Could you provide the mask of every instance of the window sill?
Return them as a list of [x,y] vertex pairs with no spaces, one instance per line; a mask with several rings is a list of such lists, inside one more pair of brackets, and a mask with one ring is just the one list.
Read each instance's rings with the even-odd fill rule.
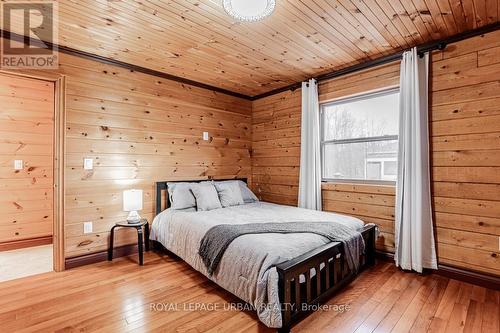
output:
[[396,182],[388,181],[377,181],[349,180],[323,180],[321,186],[323,190],[334,190],[338,187],[343,187],[350,186],[354,187],[358,186],[378,188],[382,187],[385,188],[395,189],[396,185]]

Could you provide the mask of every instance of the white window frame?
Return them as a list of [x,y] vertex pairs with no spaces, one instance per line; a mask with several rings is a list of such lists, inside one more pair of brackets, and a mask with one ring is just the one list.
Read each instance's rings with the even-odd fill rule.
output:
[[325,146],[328,145],[356,143],[363,143],[381,141],[393,141],[399,139],[399,135],[391,135],[345,139],[324,140],[324,126],[325,108],[330,106],[363,100],[387,95],[395,93],[399,93],[399,87],[392,87],[385,89],[361,94],[344,98],[340,98],[333,101],[322,103],[320,103],[320,129],[321,172],[322,182],[349,183],[367,184],[386,185],[395,185],[397,181],[387,180],[375,180],[359,179],[337,178],[328,178],[324,177],[325,163],[324,154],[325,156]]

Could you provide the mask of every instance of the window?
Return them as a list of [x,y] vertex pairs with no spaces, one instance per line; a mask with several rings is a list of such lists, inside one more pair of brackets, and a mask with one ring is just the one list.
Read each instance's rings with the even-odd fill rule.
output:
[[380,92],[367,94],[321,105],[321,116],[322,136],[321,140],[322,158],[322,177],[324,181],[341,180],[372,182],[395,182],[397,175],[397,164],[399,113],[399,89],[393,89]]

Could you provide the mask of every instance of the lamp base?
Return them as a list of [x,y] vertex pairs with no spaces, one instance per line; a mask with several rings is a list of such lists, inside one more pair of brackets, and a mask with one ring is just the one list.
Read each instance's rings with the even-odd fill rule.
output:
[[141,220],[141,218],[137,211],[130,211],[128,216],[127,219],[126,219],[129,224],[135,224],[140,222]]

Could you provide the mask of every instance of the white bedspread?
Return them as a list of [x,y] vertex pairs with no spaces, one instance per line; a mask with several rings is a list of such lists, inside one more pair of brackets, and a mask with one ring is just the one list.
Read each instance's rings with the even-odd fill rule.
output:
[[270,222],[327,221],[338,222],[357,230],[364,226],[363,222],[356,218],[344,215],[310,210],[261,202],[200,212],[185,212],[168,209],[156,216],[152,224],[151,239],[158,241],[166,248],[181,258],[194,268],[222,287],[255,307],[260,320],[269,327],[277,328],[281,327],[281,315],[278,294],[278,276],[275,265],[294,258],[329,242],[325,237],[314,234],[263,234],[245,235],[236,239],[230,244],[214,274],[210,278],[198,252],[201,239],[210,228],[219,224],[263,223]]

